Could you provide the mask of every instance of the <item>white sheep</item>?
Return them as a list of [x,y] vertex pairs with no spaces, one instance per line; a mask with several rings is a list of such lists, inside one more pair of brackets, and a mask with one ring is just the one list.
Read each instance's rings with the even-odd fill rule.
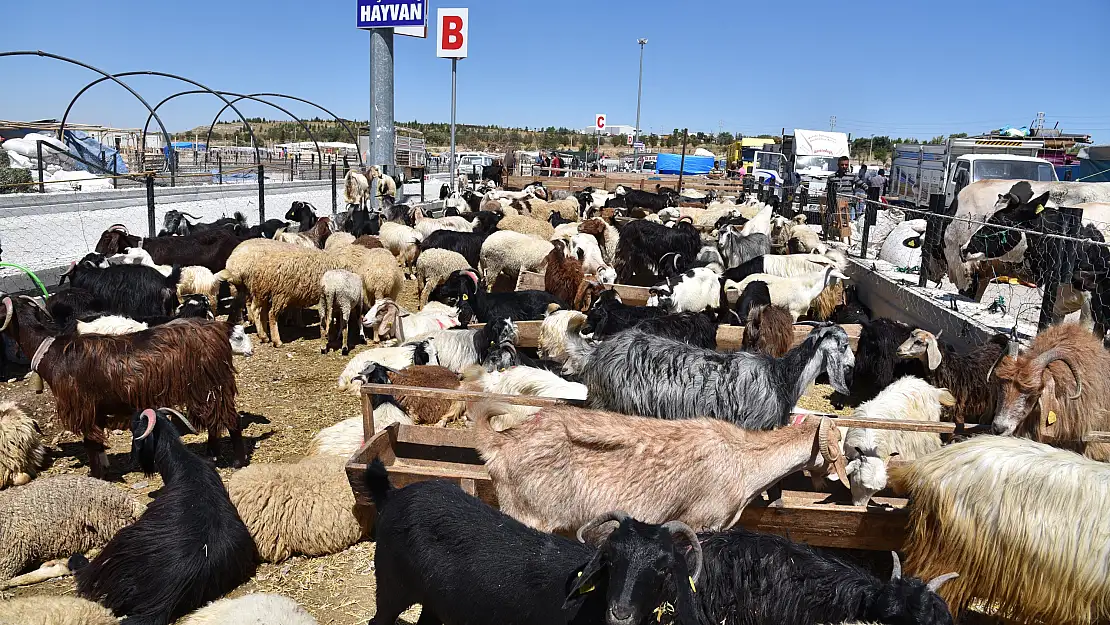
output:
[[567,223],[556,226],[553,234],[549,237],[549,241],[563,240],[569,242],[574,235],[578,233],[579,222],[574,222],[572,223]]
[[419,336],[432,331],[450,328],[459,325],[458,309],[436,302],[427,304],[424,309],[413,314],[389,299],[381,299],[376,302],[365,315],[362,320],[363,327],[371,329],[375,340],[395,339],[402,343],[409,338]]
[[350,328],[361,315],[365,304],[364,285],[360,276],[349,271],[340,269],[326,271],[321,278],[320,320],[321,334],[325,341],[320,353],[328,353],[331,334],[332,324],[336,322],[340,323],[339,334],[342,339],[342,354],[347,356],[351,343]]
[[465,257],[455,251],[435,248],[422,251],[416,260],[415,267],[415,275],[417,283],[417,287],[420,291],[420,306],[427,304],[433,290],[450,276],[454,271],[472,269]]
[[[938,433],[873,429],[853,427],[847,429],[843,442],[845,455],[848,460],[847,473],[854,505],[865,506],[873,495],[887,486],[886,464],[892,455],[897,454],[899,460],[914,460],[940,448],[941,441]],[[940,422],[942,406],[953,406],[956,400],[948,389],[935,387],[920,378],[906,376],[889,385],[874,398],[860,405],[853,413],[852,418],[910,420]]]
[[179,299],[192,294],[198,294],[207,296],[214,307],[218,307],[220,287],[220,282],[209,268],[199,266],[187,266],[181,269],[181,275],[177,287],[177,291]]
[[473,232],[473,224],[462,217],[458,216],[450,216],[439,218],[431,218],[425,217],[421,209],[416,209],[414,218],[415,224],[415,230],[420,233],[423,238],[427,238],[432,232],[439,230],[448,230],[462,232]]
[[418,245],[423,239],[423,235],[415,229],[402,224],[386,221],[380,225],[379,239],[385,249],[387,249],[399,259],[406,270],[411,267],[419,251]]
[[357,395],[361,386],[361,382],[355,379],[371,362],[376,363],[395,370],[403,369],[413,364],[439,364],[434,344],[427,340],[409,342],[403,345],[392,347],[380,347],[366,350],[352,357],[339,377],[337,385],[340,390],[347,390]]
[[38,424],[13,402],[0,402],[0,490],[12,486],[22,486],[31,481],[46,464],[47,452],[42,442],[42,434]]
[[226,598],[213,602],[183,618],[178,625],[317,625],[317,621],[302,607],[293,600],[282,595],[265,593],[252,593],[236,598]]
[[542,271],[546,263],[547,256],[553,248],[552,243],[527,235],[509,231],[499,231],[492,234],[483,242],[480,255],[481,270],[489,285],[493,285],[499,275],[503,273],[516,280],[521,271]]
[[125,248],[123,253],[110,256],[106,258],[107,264],[112,265],[126,264],[147,266],[155,269],[164,276],[169,276],[173,269],[172,265],[159,265],[154,262],[149,252],[144,249],[136,247],[137,248]]
[[119,621],[115,618],[110,610],[89,600],[70,596],[31,596],[17,598],[0,602],[0,624],[7,625],[118,625]]
[[312,456],[329,456],[348,459],[364,444],[362,416],[346,419],[330,426],[322,429],[310,439],[307,455]]
[[335,232],[330,234],[325,243],[324,249],[328,251],[334,251],[354,243],[355,239],[353,234],[345,232]]
[[77,321],[76,328],[78,334],[121,335],[147,330],[149,325],[144,322],[140,322],[130,318],[118,315],[106,315],[87,322]]
[[848,280],[847,276],[833,267],[829,267],[824,271],[793,277],[781,277],[763,273],[750,275],[738,283],[731,280],[725,280],[724,286],[726,291],[735,290],[741,294],[750,282],[759,281],[767,283],[772,304],[788,309],[795,321],[802,315],[808,311],[813,301],[825,288],[833,278]]
[[798,225],[793,228],[791,232],[791,236],[788,242],[788,249],[793,253],[811,253],[824,254],[830,249],[825,243],[821,241],[817,232],[805,225]]
[[0,577],[0,589],[33,583],[70,573],[64,562],[48,562],[38,570],[13,578],[16,574],[34,564],[57,558],[65,558],[103,546],[116,532],[134,522],[145,510],[145,506],[133,500],[122,490],[110,483],[90,477],[73,475],[60,475],[37,479],[21,487],[0,491]]

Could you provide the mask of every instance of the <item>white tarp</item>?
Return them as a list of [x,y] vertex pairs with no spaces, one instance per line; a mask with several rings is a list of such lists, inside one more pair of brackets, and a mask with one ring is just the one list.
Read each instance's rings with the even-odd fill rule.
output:
[[846,134],[837,132],[794,129],[795,143],[795,154],[800,155],[811,155],[832,157],[849,156],[848,138]]

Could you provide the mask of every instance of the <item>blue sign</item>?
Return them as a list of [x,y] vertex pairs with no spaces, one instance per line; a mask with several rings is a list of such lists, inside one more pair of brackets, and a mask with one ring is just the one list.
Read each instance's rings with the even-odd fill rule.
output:
[[357,27],[361,29],[385,28],[411,26],[422,26],[426,25],[427,7],[427,0],[357,0]]

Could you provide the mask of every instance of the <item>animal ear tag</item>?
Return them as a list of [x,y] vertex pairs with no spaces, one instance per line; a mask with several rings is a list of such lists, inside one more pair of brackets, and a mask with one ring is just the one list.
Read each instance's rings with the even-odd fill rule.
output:
[[[583,586],[578,590],[579,594],[585,594],[591,592],[595,590],[596,586],[595,584],[591,584]],[[580,570],[578,573],[578,577],[582,577],[582,573]]]
[[1038,204],[1035,210],[1035,214],[1039,214],[1043,212],[1045,208],[1043,204]]
[[692,577],[693,576],[688,576],[688,580],[690,584],[691,589],[693,593],[696,593],[696,589],[694,581]]
[[1055,411],[1049,410],[1046,419],[1046,425],[1050,426],[1055,424],[1057,420],[1057,416]]
[[468,294],[463,293],[462,298],[464,301],[468,300]]

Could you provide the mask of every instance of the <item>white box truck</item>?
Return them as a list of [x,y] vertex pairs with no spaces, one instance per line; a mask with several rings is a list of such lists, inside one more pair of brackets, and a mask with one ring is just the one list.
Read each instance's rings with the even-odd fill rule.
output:
[[808,183],[810,197],[815,199],[824,193],[827,179],[836,171],[838,158],[849,155],[849,146],[848,135],[840,132],[799,129],[794,129],[794,134],[784,136],[781,151],[757,151],[754,158],[753,172],[758,182],[771,178],[781,185],[787,181],[786,171],[792,171],[798,183]]

